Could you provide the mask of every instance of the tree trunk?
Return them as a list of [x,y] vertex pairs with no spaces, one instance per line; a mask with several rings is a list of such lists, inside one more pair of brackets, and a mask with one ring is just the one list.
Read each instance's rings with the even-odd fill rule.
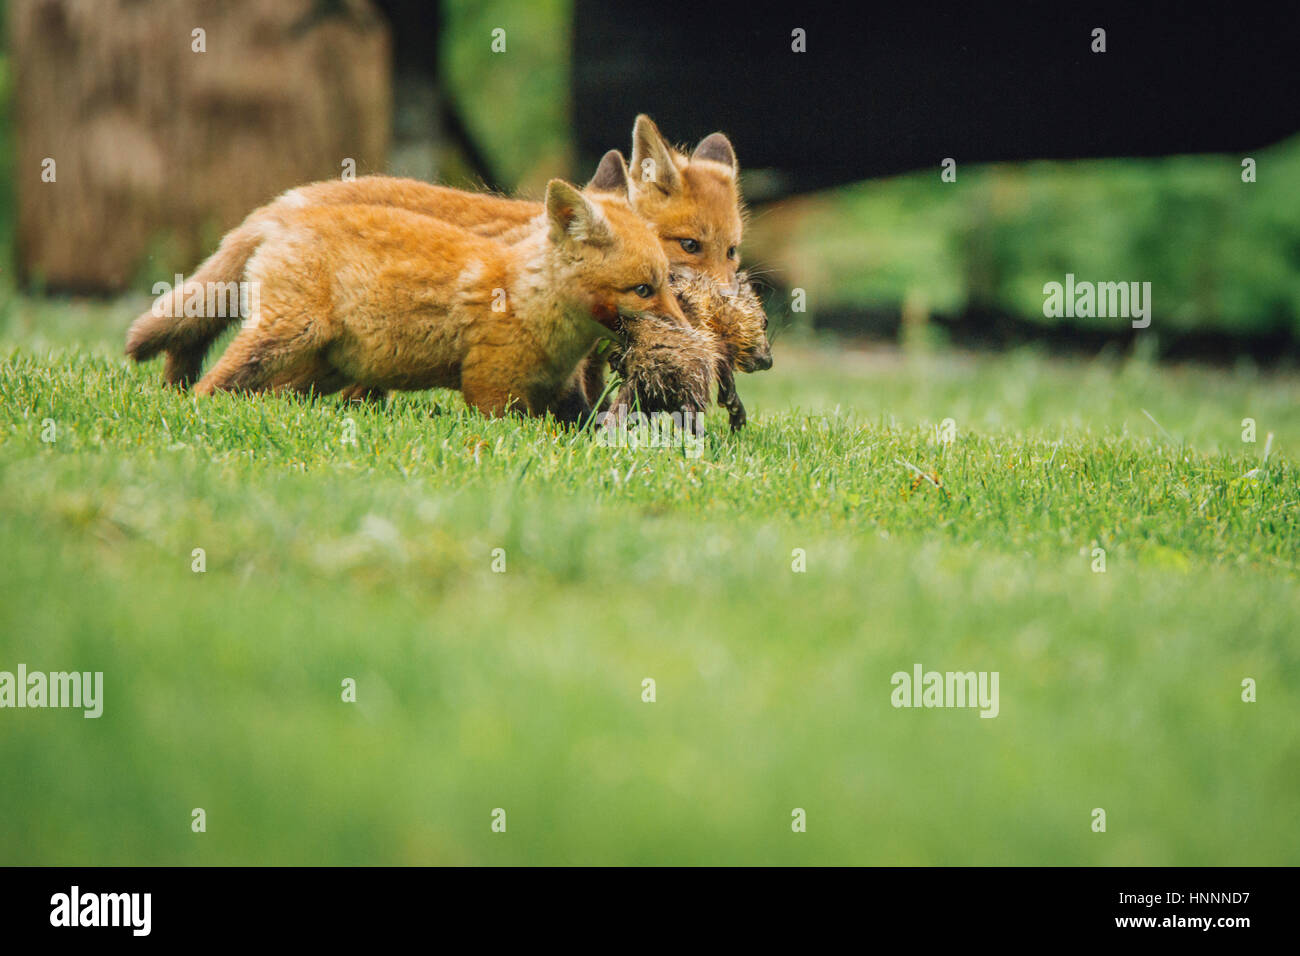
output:
[[390,44],[387,26],[367,0],[9,0],[9,34],[13,43],[18,218],[16,242],[20,276],[25,285],[68,291],[109,292],[190,270],[213,246],[221,234],[281,191],[306,182],[340,176],[351,160],[357,174],[383,171],[390,134],[391,91]]

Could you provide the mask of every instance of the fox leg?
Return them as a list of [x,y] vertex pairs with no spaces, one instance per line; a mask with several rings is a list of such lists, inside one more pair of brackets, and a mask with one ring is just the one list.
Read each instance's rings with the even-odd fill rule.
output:
[[736,394],[736,369],[732,369],[732,364],[723,358],[718,364],[718,404],[727,410],[733,433],[737,432],[744,428],[749,416],[745,414],[745,405],[740,400],[740,395]]
[[185,390],[200,378],[204,359],[211,344],[232,322],[239,321],[238,317],[184,316],[183,309],[183,293],[192,287],[193,279],[172,297],[173,307],[180,313],[177,318],[167,314],[155,315],[148,311],[131,326],[128,353],[138,361],[143,361],[165,346],[164,381]]
[[201,378],[203,363],[212,344],[236,319],[196,317],[186,319],[183,334],[178,333],[165,353],[164,368],[164,383],[184,390],[190,388]]
[[187,298],[192,295],[203,295],[208,282],[232,283],[241,279],[247,264],[263,240],[263,226],[254,215],[246,222],[226,235],[218,248],[183,284],[155,302],[155,306],[136,319],[128,331],[126,351],[137,362],[144,362],[161,351],[168,353],[164,373],[166,382],[184,388],[198,379],[206,352],[216,338],[238,320],[239,316],[186,315]]
[[176,386],[183,390],[191,387],[200,377],[203,362],[207,349],[207,342],[187,349],[176,345],[172,351],[167,352],[164,365],[164,379],[167,384]]
[[587,404],[594,408],[601,400],[604,395],[605,385],[605,359],[593,349],[579,366],[579,371],[582,388]]
[[350,387],[350,379],[340,372],[322,355],[316,354],[294,363],[273,378],[268,385],[269,390],[280,392],[292,392],[300,394],[313,394],[319,396],[330,395],[345,387]]
[[732,430],[737,431],[747,423],[747,413],[735,388],[734,370],[729,361],[721,360],[717,366],[718,395],[717,400],[719,405],[727,409],[729,413],[729,423]]
[[340,394],[340,398],[346,401],[359,402],[371,402],[382,404],[385,400],[388,393],[386,389],[368,387],[355,382],[343,388]]
[[291,377],[296,367],[305,366],[316,360],[327,343],[325,329],[311,315],[298,311],[269,315],[265,307],[262,321],[241,331],[218,361],[194,388],[195,394],[210,395],[216,391],[264,391],[278,384],[286,385],[286,375]]
[[571,424],[582,424],[591,417],[592,405],[588,400],[581,383],[575,379],[561,392],[557,399],[550,403],[548,409],[558,421]]
[[502,374],[498,361],[485,360],[471,353],[462,364],[461,381],[461,391],[466,403],[486,415],[496,417],[511,412],[534,413],[528,401],[511,392],[508,376]]

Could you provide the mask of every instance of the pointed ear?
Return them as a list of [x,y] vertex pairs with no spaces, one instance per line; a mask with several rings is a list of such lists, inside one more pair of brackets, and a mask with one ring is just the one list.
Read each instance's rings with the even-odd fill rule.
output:
[[550,222],[552,239],[557,242],[568,240],[598,244],[608,243],[612,238],[612,232],[603,212],[574,186],[562,180],[554,179],[548,183],[545,205]]
[[633,189],[653,184],[668,195],[680,189],[680,174],[673,160],[673,151],[648,115],[642,114],[636,118],[633,134],[633,143],[630,173]]
[[738,170],[738,165],[734,149],[726,136],[718,131],[704,138],[697,146],[692,155],[692,160],[709,160],[720,163],[730,168],[734,172]]
[[628,172],[625,157],[617,150],[610,150],[602,158],[593,177],[587,185],[586,190],[613,193],[625,198],[629,192]]

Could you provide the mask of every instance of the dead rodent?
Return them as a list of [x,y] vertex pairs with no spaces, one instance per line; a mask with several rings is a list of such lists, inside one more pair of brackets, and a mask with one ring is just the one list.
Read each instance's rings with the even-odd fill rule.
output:
[[730,291],[705,274],[682,268],[671,275],[671,287],[691,327],[686,330],[666,320],[648,318],[624,324],[624,342],[612,347],[607,356],[611,367],[625,382],[610,404],[639,404],[644,413],[690,411],[700,415],[707,407],[714,380],[718,385],[718,403],[727,409],[733,430],[745,425],[746,412],[735,390],[734,370],[749,372],[770,368],[772,361],[766,330],[768,320],[761,302],[744,273],[738,274],[735,287]]
[[771,367],[772,359],[767,334],[768,320],[761,301],[752,286],[746,273],[737,273],[734,289],[728,289],[706,274],[687,269],[675,269],[670,276],[670,286],[688,320],[693,326],[706,328],[712,332],[729,363],[742,372],[761,371]]
[[737,273],[734,289],[727,289],[710,276],[688,269],[677,269],[671,275],[671,286],[690,324],[708,331],[717,345],[715,374],[718,384],[718,404],[728,409],[731,427],[737,430],[746,423],[746,412],[735,388],[735,371],[750,372],[766,370],[773,364],[767,334],[768,320],[761,301],[752,286],[746,273]]
[[650,414],[661,412],[677,413],[688,412],[696,423],[708,407],[717,365],[718,345],[708,328],[694,328],[654,316],[647,315],[624,324],[624,342],[614,344],[607,353],[610,367],[623,383],[608,404],[613,408],[623,405]]

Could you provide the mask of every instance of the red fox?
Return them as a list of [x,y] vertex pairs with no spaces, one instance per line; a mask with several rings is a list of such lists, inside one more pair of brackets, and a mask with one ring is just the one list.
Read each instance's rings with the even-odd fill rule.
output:
[[299,389],[327,393],[348,384],[377,389],[459,388],[469,405],[494,416],[513,409],[535,414],[549,410],[565,420],[574,421],[588,410],[566,390],[578,362],[596,342],[648,312],[687,325],[668,284],[668,261],[650,228],[618,197],[592,198],[562,180],[550,182],[542,214],[513,245],[491,240],[409,210],[373,205],[312,205],[259,221],[258,245],[246,268],[248,280],[260,284],[260,312],[195,387],[197,395],[222,390]]
[[[411,180],[374,176],[351,181],[328,181],[297,188],[255,212],[224,238],[219,248],[171,298],[136,320],[128,334],[127,353],[140,362],[166,350],[166,381],[185,387],[197,378],[210,343],[233,321],[234,317],[187,316],[179,306],[192,284],[236,282],[262,241],[267,225],[307,207],[341,204],[372,204],[417,212],[508,243],[527,236],[542,210],[541,204],[455,190]],[[607,153],[586,190],[591,196],[627,191],[633,207],[654,225],[671,265],[691,267],[727,286],[749,287],[736,273],[742,225],[737,163],[730,142],[719,132],[706,137],[689,157],[667,145],[650,118],[640,115],[635,123],[631,183],[621,153]],[[760,307],[740,309],[734,315],[751,318],[749,324],[724,321],[717,330],[721,348],[717,378],[721,387],[744,414],[734,391],[733,366],[748,372],[770,367],[771,358],[765,335],[766,319]],[[603,384],[602,363],[592,359],[582,372],[588,401],[596,401]],[[709,324],[719,317],[706,310],[696,315],[697,323]],[[347,389],[351,397],[366,393],[359,385]]]

